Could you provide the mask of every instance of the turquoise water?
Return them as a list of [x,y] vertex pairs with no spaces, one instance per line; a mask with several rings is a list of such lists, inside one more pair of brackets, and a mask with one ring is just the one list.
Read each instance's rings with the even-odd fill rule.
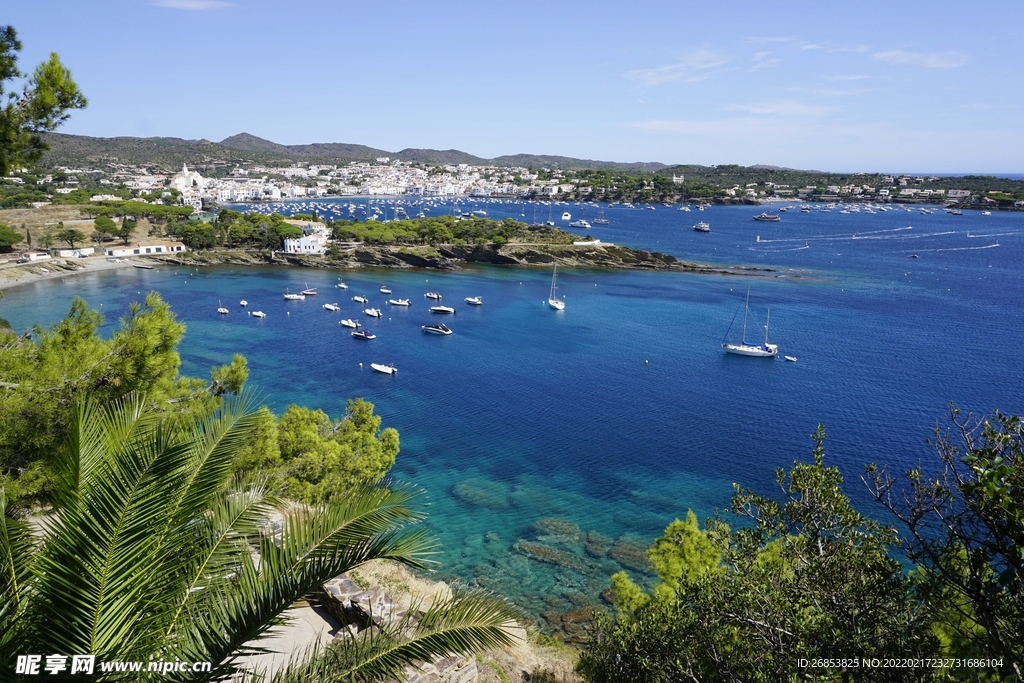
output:
[[[1024,375],[1020,263],[1024,262],[1024,214],[788,213],[779,224],[754,223],[759,207],[718,207],[687,213],[658,205],[655,210],[607,208],[611,224],[588,231],[606,241],[659,250],[699,261],[755,264],[778,269],[767,277],[750,278],[638,272],[559,271],[564,313],[546,307],[550,271],[483,267],[452,273],[383,270],[333,271],[263,268],[129,269],[32,284],[5,292],[0,311],[17,329],[61,318],[76,293],[107,313],[111,322],[149,289],[159,291],[189,328],[181,348],[184,373],[201,374],[240,351],[250,360],[251,380],[278,412],[293,402],[319,407],[339,417],[348,397],[364,396],[403,438],[393,477],[423,486],[431,504],[430,524],[441,541],[440,573],[500,591],[532,614],[593,603],[611,572],[636,566],[643,548],[688,507],[703,517],[727,506],[734,481],[767,493],[775,492],[774,470],[810,456],[814,426],[823,422],[829,431],[828,454],[848,475],[849,491],[864,510],[871,510],[857,478],[866,462],[879,461],[903,469],[931,456],[925,440],[944,418],[949,400],[969,410],[1023,412],[1020,389]],[[750,339],[756,339],[771,306],[771,340],[798,363],[726,356],[719,347],[750,285]],[[455,332],[449,337],[425,335],[419,326],[437,320],[422,293],[437,289],[459,313],[444,320]],[[532,206],[495,202],[461,203],[499,217],[532,213]],[[353,340],[337,320],[355,316],[378,335],[371,343]],[[383,320],[370,320],[350,298],[359,293],[386,310]],[[410,309],[388,308],[381,284],[414,302]],[[281,293],[308,285],[321,293],[304,301],[283,301]],[[257,321],[237,305],[243,297],[269,317]],[[557,206],[579,217],[594,219],[594,207]],[[396,364],[395,377],[370,371],[371,362]],[[709,235],[691,230],[699,219],[712,224]],[[464,306],[463,297],[480,295],[482,307]],[[227,317],[215,313],[220,301],[232,310]],[[338,301],[339,314],[320,307]],[[322,216],[334,203],[317,202]],[[340,275],[350,289],[334,288]]]

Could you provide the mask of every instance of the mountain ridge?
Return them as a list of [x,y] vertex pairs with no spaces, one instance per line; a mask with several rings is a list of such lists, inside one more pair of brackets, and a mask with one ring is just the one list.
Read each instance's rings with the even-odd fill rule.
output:
[[217,142],[169,137],[135,137],[131,136],[101,137],[82,136],[60,133],[50,133],[42,135],[52,149],[43,158],[44,165],[80,165],[89,161],[112,160],[138,165],[152,164],[175,168],[184,163],[191,164],[261,162],[335,162],[370,161],[382,156],[428,164],[457,164],[562,168],[567,169],[624,169],[656,171],[669,166],[660,162],[619,162],[582,159],[557,155],[515,154],[486,159],[457,149],[440,150],[416,148],[407,148],[394,152],[355,143],[314,143],[299,145],[284,145],[242,131]]

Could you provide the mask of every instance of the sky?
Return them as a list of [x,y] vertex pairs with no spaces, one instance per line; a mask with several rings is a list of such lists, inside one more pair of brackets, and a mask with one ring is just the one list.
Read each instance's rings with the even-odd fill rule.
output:
[[328,0],[7,0],[0,21],[15,26],[24,45],[20,67],[26,72],[56,50],[90,101],[87,109],[74,113],[61,132],[95,136],[164,136],[217,141],[243,131],[280,143],[347,142],[395,151],[408,147],[462,150],[485,158],[514,153],[553,154],[600,160],[706,164],[769,164],[796,168],[854,172],[1024,173],[1024,1],[960,2],[766,2],[618,1],[419,2]]

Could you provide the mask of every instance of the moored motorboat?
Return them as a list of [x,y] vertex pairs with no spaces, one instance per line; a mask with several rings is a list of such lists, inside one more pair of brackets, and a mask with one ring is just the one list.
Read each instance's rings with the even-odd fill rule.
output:
[[375,339],[375,335],[367,330],[357,330],[353,332],[352,331],[351,336],[356,339],[370,340]]
[[440,305],[438,306],[432,306],[429,310],[433,313],[452,314],[456,313],[456,309],[452,307]]
[[397,368],[391,365],[379,364],[375,363],[371,363],[371,368],[376,371],[382,373],[391,375],[397,373]]
[[340,321],[339,320],[339,324],[350,328],[357,328],[361,325],[359,322],[352,319],[344,319]]
[[437,300],[441,300],[442,296],[441,294],[435,291],[430,291],[425,294],[425,297]]
[[381,286],[379,291],[384,294],[391,294],[393,290],[389,289],[385,284],[385,286]]
[[364,309],[364,313],[372,317],[378,318],[382,317],[382,313],[380,309],[372,308]]
[[248,303],[246,299],[245,301],[244,299],[239,302],[240,306],[245,307],[249,304]]
[[336,286],[337,288],[346,289],[348,288],[348,285],[343,282],[339,282]]
[[366,303],[368,302],[368,298],[361,296],[353,296],[353,301],[360,303]]
[[434,325],[423,325],[422,330],[427,333],[443,335],[449,335],[453,333],[447,326],[442,323]]
[[481,296],[476,296],[474,297],[467,297],[464,299],[467,304],[479,306],[483,304]]
[[781,220],[778,214],[774,215],[763,212],[757,215],[752,218],[757,221],[772,222],[778,222]]
[[324,309],[332,311],[336,311],[340,310],[340,306],[336,303],[326,303],[322,305]]
[[303,283],[307,286],[301,293],[306,296],[313,296],[317,295],[316,287],[310,288],[307,283]]
[[786,361],[795,362],[797,362],[797,357],[786,355],[784,357]]
[[305,300],[305,295],[300,293],[298,294],[294,293],[290,293],[290,291],[286,290],[286,293],[283,295],[286,300]]
[[389,299],[388,303],[395,306],[403,306],[408,307],[412,305],[409,299]]
[[133,264],[134,269],[135,268],[142,269],[153,269],[153,265],[137,264]]
[[256,311],[251,313],[252,316],[259,318],[265,318],[266,316],[265,312],[260,311]]
[[589,229],[592,226],[586,220],[580,219],[579,220],[573,221],[569,223],[569,227]]
[[711,231],[710,225],[705,222],[700,222],[694,226],[694,230],[700,232],[704,232],[706,233]]
[[227,314],[229,313],[229,309],[225,307],[219,301],[219,303],[217,311],[219,314]]

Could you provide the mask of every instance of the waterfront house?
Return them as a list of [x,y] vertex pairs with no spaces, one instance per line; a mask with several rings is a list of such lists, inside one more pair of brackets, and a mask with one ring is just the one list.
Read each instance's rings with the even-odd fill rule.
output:
[[139,255],[148,255],[163,254],[187,251],[189,248],[180,242],[156,241],[142,243],[137,243],[133,245],[123,246],[114,246],[105,248],[105,253],[107,257],[125,257]]

